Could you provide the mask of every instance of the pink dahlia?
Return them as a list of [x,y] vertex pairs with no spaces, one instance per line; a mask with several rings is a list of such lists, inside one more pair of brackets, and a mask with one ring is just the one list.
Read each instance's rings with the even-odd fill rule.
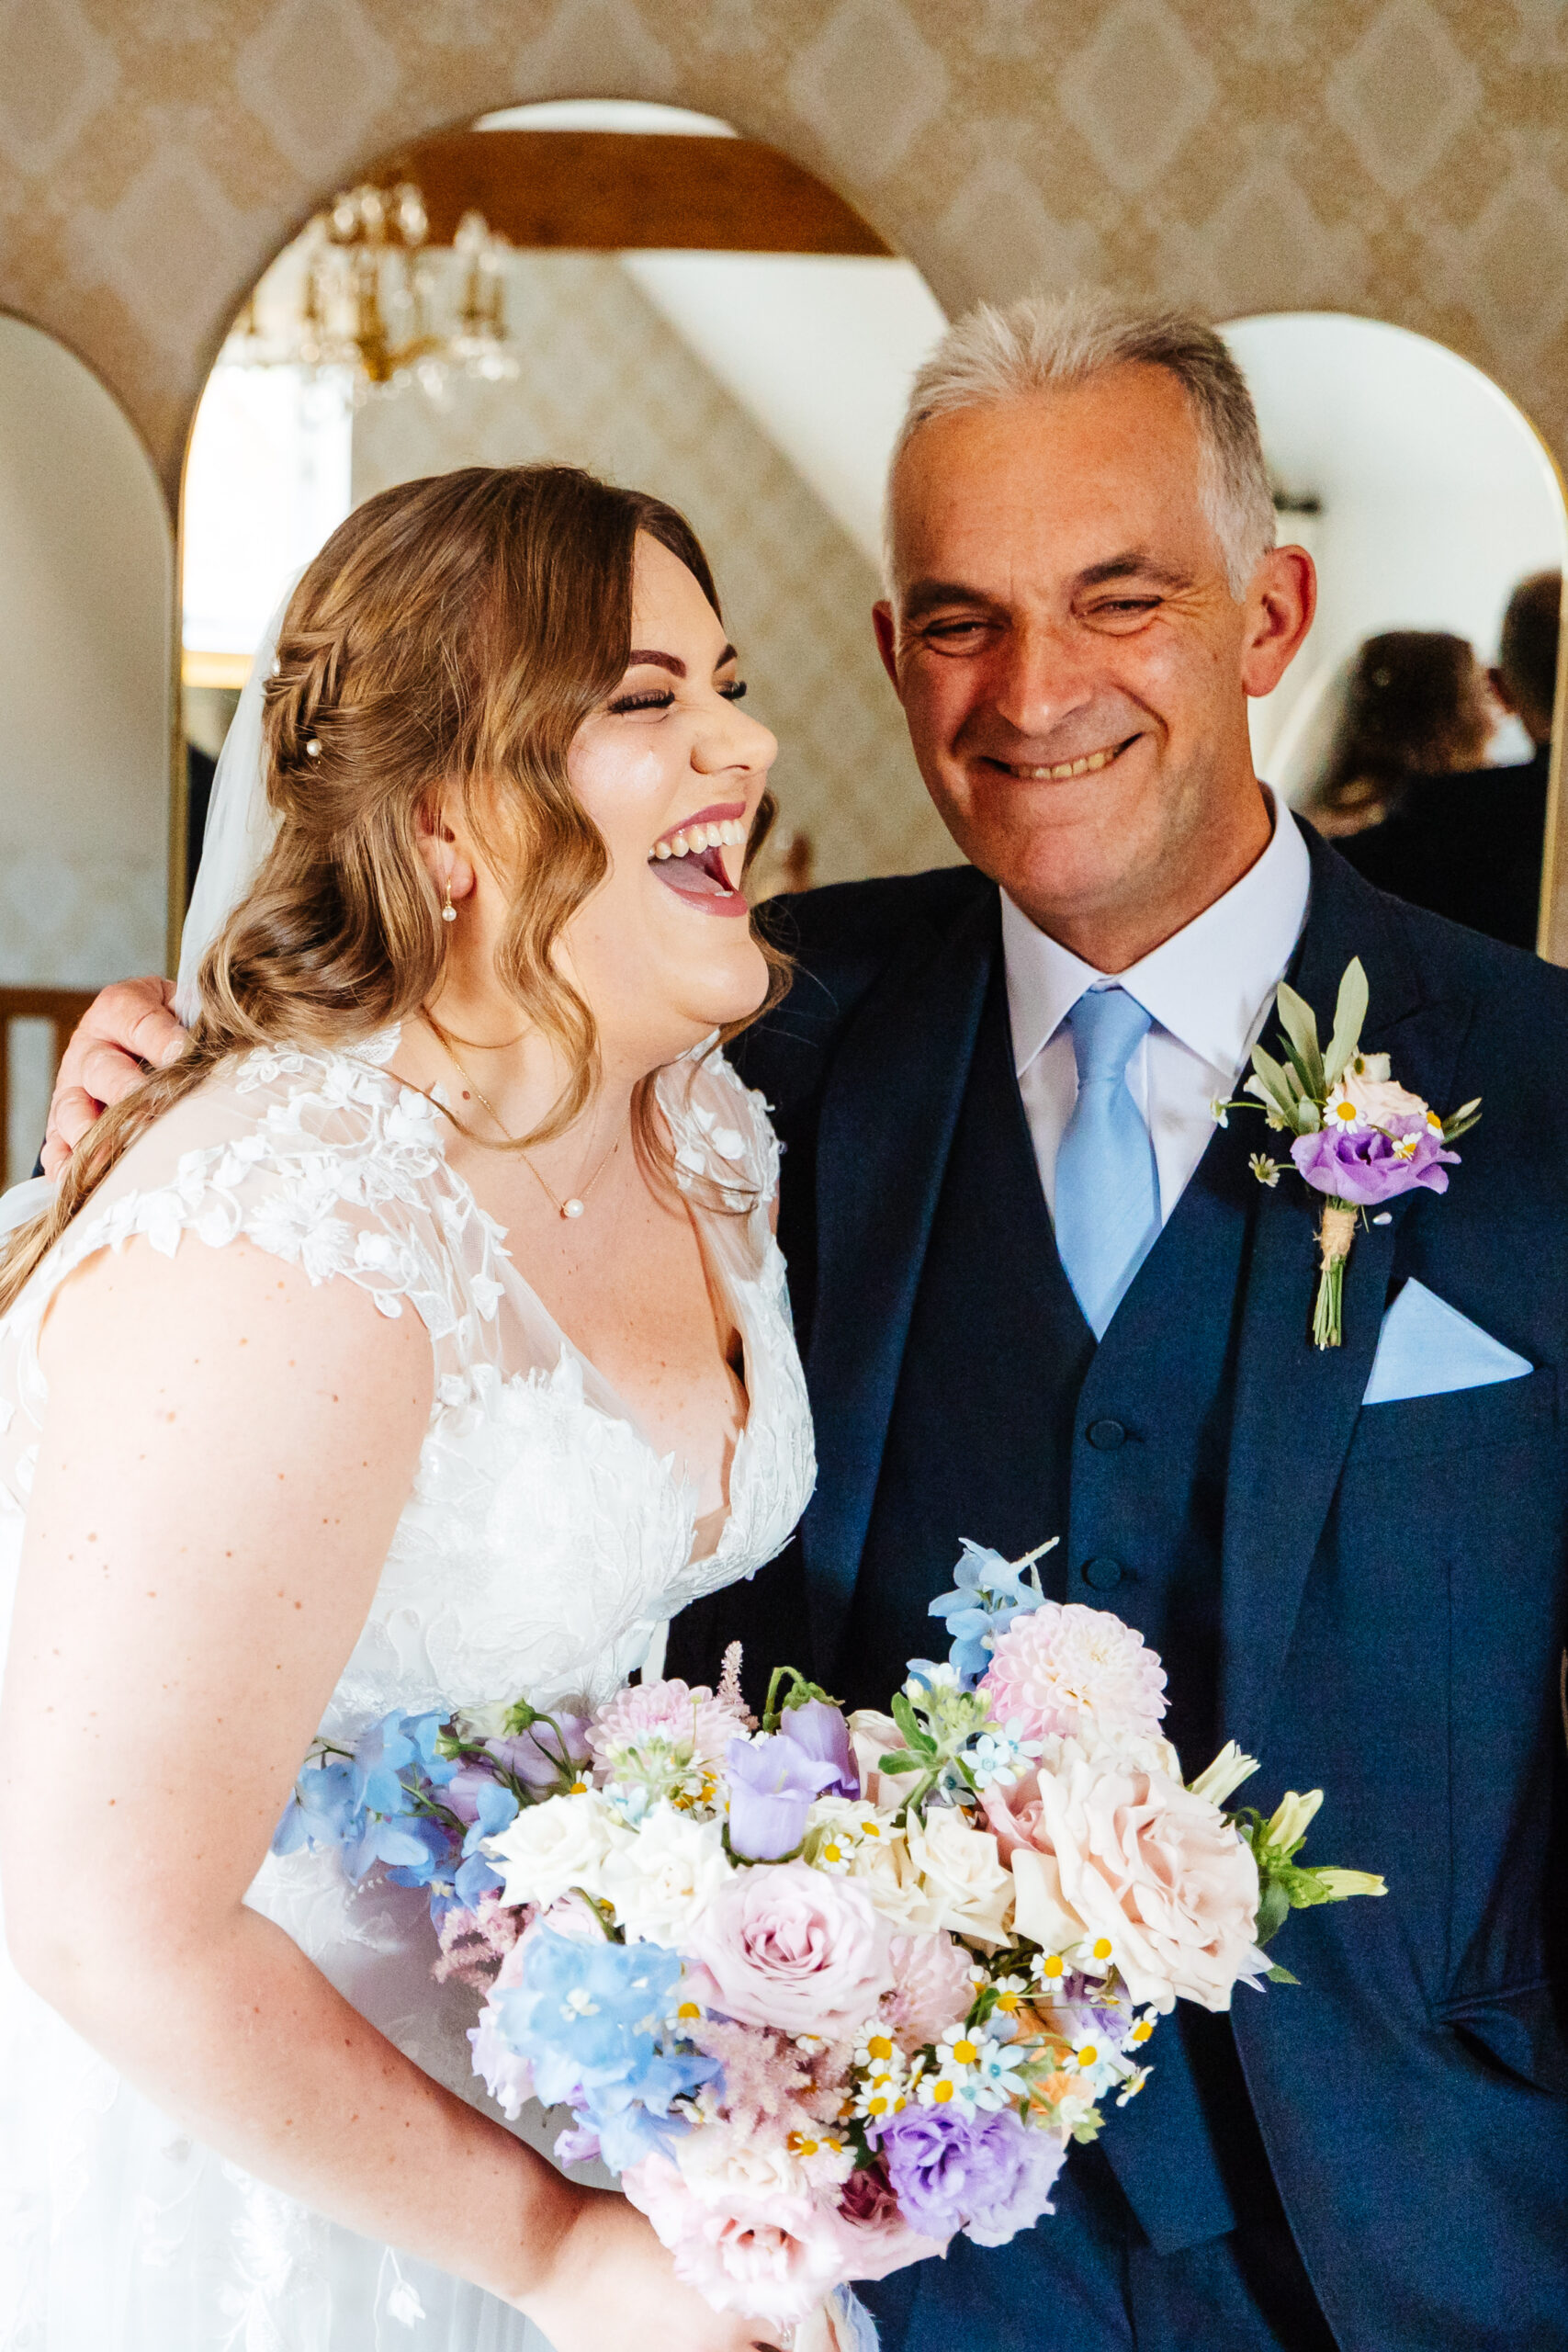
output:
[[999,1722],[1021,1724],[1024,1738],[1098,1733],[1107,1738],[1155,1733],[1166,1710],[1166,1677],[1157,1656],[1145,1645],[1139,1634],[1110,1611],[1046,1600],[1036,1610],[1015,1618],[996,1641],[991,1665],[979,1684]]
[[716,1765],[724,1761],[729,1741],[750,1729],[750,1720],[738,1695],[716,1694],[706,1686],[689,1687],[682,1679],[673,1679],[651,1684],[629,1686],[619,1692],[592,1720],[586,1736],[597,1763],[603,1764],[613,1752],[659,1740],[697,1760]]
[[937,2040],[949,2027],[966,2017],[974,1997],[968,1953],[949,1932],[940,1931],[894,1937],[889,1947],[895,1985],[879,2005],[879,2018],[903,2047],[911,2052]]

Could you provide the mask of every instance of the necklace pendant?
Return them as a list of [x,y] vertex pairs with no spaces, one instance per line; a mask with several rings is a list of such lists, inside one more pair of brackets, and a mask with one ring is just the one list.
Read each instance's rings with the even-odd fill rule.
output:
[[567,1199],[560,1206],[560,1215],[564,1219],[574,1220],[581,1217],[584,1213],[584,1204],[581,1199],[574,1196]]

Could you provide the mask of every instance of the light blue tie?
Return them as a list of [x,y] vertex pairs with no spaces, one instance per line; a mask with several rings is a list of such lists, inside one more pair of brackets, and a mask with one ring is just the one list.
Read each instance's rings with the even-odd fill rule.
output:
[[1067,1016],[1077,1069],[1078,1097],[1057,1152],[1054,1223],[1060,1257],[1079,1305],[1097,1339],[1100,1338],[1160,1230],[1158,1176],[1151,1136],[1124,1080],[1128,1063],[1151,1024],[1150,1014],[1120,986],[1087,990]]

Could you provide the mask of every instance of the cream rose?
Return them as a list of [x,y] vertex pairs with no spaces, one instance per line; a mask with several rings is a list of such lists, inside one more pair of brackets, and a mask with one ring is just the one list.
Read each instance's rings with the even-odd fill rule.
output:
[[502,1899],[507,1905],[528,1903],[547,1906],[574,1888],[597,1897],[604,1894],[603,1874],[610,1857],[631,1843],[634,1835],[596,1793],[554,1796],[539,1804],[525,1806],[504,1830],[485,1842],[484,1850],[504,1875]]
[[[1235,1983],[1265,1973],[1269,1964],[1254,1939],[1259,1885],[1252,1852],[1213,1804],[1170,1778],[1115,1759],[1066,1757],[1058,1772],[1042,1776],[1032,1844],[1055,1868],[1032,1872],[1039,1884],[1021,1906],[1032,1918],[1048,1905],[1082,1923],[1083,1935],[1107,1939],[1133,2000],[1168,2012],[1180,1996],[1212,2010],[1228,2009]],[[1021,1848],[1012,1860],[1021,1887],[1033,1865],[1020,1873]],[[1036,1939],[1055,1946],[1060,1937],[1048,1934]]]
[[1014,1905],[1013,1879],[998,1859],[997,1838],[990,1831],[973,1828],[961,1810],[933,1807],[923,1824],[911,1815],[906,1832],[910,1859],[922,1882],[927,1898],[926,1916],[912,1924],[950,1931],[994,1946],[1006,1940]]
[[663,1802],[650,1811],[632,1838],[614,1848],[601,1866],[600,1883],[628,1938],[684,1949],[706,1908],[734,1871],[725,1850],[721,1828],[716,1821],[700,1821]]

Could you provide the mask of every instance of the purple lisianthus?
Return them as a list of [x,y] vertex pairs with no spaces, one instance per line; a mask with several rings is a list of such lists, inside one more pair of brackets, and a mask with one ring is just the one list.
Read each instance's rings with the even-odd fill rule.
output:
[[840,1710],[829,1702],[814,1700],[784,1708],[779,1721],[779,1735],[791,1741],[814,1761],[832,1765],[836,1778],[821,1784],[817,1793],[840,1795],[853,1800],[860,1796],[859,1776],[852,1758],[847,1724]]
[[1377,1206],[1418,1186],[1441,1194],[1448,1188],[1447,1165],[1458,1164],[1460,1155],[1444,1148],[1440,1131],[1429,1125],[1425,1116],[1409,1115],[1391,1119],[1388,1132],[1368,1125],[1331,1128],[1297,1137],[1291,1148],[1292,1160],[1308,1185],[1355,1206]]
[[736,1738],[729,1741],[726,1764],[729,1791],[728,1835],[731,1850],[739,1858],[754,1861],[778,1861],[795,1852],[804,1840],[811,1801],[839,1781],[839,1766],[833,1761],[817,1758],[794,1739],[774,1734],[751,1740]]
[[904,2217],[920,2235],[945,2242],[962,2228],[978,2244],[1001,2245],[1049,2209],[1049,2196],[1065,2154],[1053,2133],[1026,2128],[1008,2110],[970,2115],[953,2106],[927,2108],[910,2105],[877,2126],[877,2141]]

